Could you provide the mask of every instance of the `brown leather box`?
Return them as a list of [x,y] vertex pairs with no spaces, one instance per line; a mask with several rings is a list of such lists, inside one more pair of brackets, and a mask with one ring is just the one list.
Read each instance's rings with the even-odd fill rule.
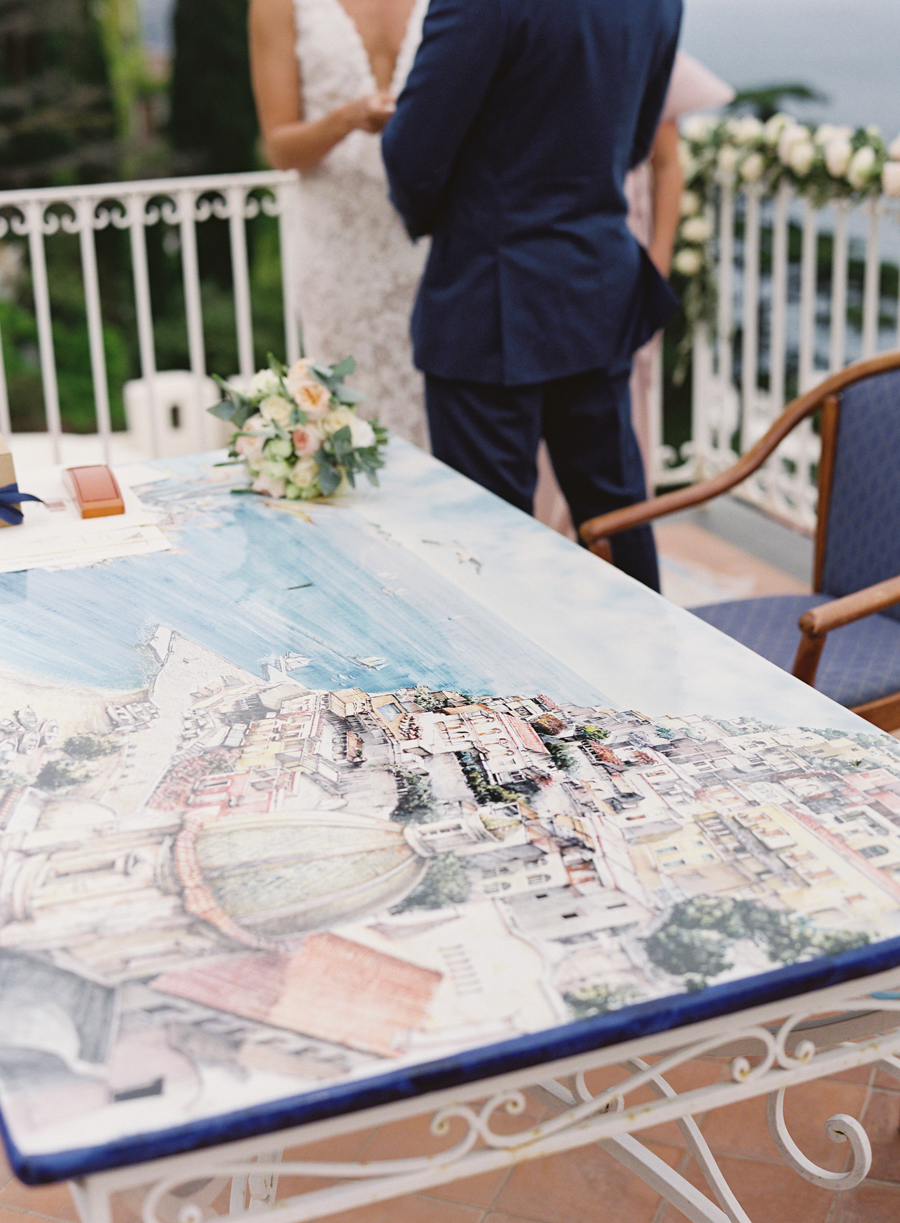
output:
[[124,502],[118,485],[111,469],[105,465],[92,465],[65,469],[64,477],[76,501],[82,518],[90,518],[124,513]]

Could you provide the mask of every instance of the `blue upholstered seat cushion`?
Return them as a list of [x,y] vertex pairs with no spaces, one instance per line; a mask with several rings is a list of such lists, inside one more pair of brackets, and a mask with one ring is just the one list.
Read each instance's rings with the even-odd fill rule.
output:
[[[884,615],[873,615],[828,633],[814,686],[843,706],[853,707],[900,691],[900,622]],[[787,671],[791,671],[801,635],[796,622],[806,610],[830,601],[830,596],[809,594],[777,596],[714,604],[690,609],[696,615]]]

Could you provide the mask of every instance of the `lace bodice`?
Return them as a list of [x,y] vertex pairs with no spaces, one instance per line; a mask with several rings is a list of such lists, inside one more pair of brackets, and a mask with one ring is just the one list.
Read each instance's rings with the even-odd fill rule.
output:
[[[390,203],[378,136],[356,130],[334,147],[317,166],[302,173],[296,284],[306,353],[328,361],[354,355],[359,370],[352,380],[367,396],[361,413],[377,416],[390,428],[418,445],[427,446],[421,376],[413,369],[408,331],[411,309],[427,250],[425,241],[412,245]],[[301,77],[304,117],[313,121],[350,100],[375,92],[377,85],[357,26],[338,0],[294,0],[297,54]],[[428,0],[415,0],[394,71],[393,92],[399,93],[412,65]]]
[[[364,44],[354,21],[339,0],[294,0],[297,36],[296,51],[300,67],[304,118],[311,120],[320,118],[350,100],[376,92],[377,86]],[[427,0],[414,0],[406,31],[395,66],[390,91],[396,96],[401,90],[411,67],[419,43]],[[382,175],[379,144],[367,132],[353,132],[327,155],[324,163],[340,162],[358,164],[361,159]]]

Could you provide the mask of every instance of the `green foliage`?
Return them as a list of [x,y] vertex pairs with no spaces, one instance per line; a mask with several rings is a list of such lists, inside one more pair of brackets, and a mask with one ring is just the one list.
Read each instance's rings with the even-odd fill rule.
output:
[[257,169],[256,148],[258,129],[250,81],[247,30],[247,0],[176,0],[173,18],[174,47],[170,99],[171,114],[170,135],[173,145],[188,154],[192,173],[227,173]]
[[588,723],[584,723],[576,728],[575,733],[577,737],[585,741],[594,742],[601,742],[609,737],[609,731],[604,728]]
[[751,113],[764,122],[783,110],[787,101],[807,101],[821,103],[826,103],[830,100],[828,96],[815,88],[803,83],[796,82],[764,86],[741,90],[737,92],[727,108],[733,111]]
[[62,758],[46,762],[42,767],[36,777],[36,785],[42,789],[54,791],[67,789],[84,781],[91,775],[84,763]]
[[635,999],[635,993],[625,987],[598,985],[573,990],[565,993],[562,997],[572,1013],[572,1018],[576,1020],[589,1018],[597,1014],[604,1014],[622,1007]]
[[0,59],[0,189],[114,179],[119,153],[115,140],[115,114],[99,28],[93,6],[86,0],[6,0],[0,13],[0,32],[3,36]]
[[437,712],[445,708],[445,697],[436,695],[435,693],[427,689],[419,687],[413,691],[412,697],[416,704],[425,712]]
[[415,909],[437,909],[464,902],[468,897],[470,889],[470,883],[463,866],[458,858],[452,852],[438,855],[429,861],[426,873],[422,880],[406,899],[391,910],[394,914]]
[[394,774],[398,786],[399,798],[390,818],[400,824],[433,822],[439,818],[439,814],[434,807],[434,800],[430,779],[424,775],[405,770],[397,769]]
[[466,783],[479,803],[496,802],[517,802],[521,795],[511,788],[498,786],[489,782],[483,766],[477,754],[471,751],[456,752]]
[[706,980],[717,976],[731,967],[733,963],[726,952],[727,940],[716,932],[702,929],[687,929],[675,923],[668,923],[644,941],[646,952],[653,963],[675,976],[690,975]]
[[576,764],[567,745],[551,740],[545,740],[545,745],[551,757],[556,768],[564,772],[572,772],[576,768]]
[[[0,324],[13,428],[19,430],[41,430],[45,427],[44,400],[38,355],[36,321],[30,310],[10,302],[0,301]],[[87,325],[82,314],[63,303],[54,316],[52,330],[61,414],[66,429],[73,432],[93,432],[96,427]],[[104,326],[103,339],[110,395],[110,409],[114,427],[123,428],[124,418],[121,389],[128,375],[129,359],[123,336],[116,327]]]
[[119,745],[109,736],[87,733],[81,733],[67,738],[62,746],[64,752],[73,759],[88,760],[96,759],[115,754],[119,749]]
[[815,955],[834,955],[866,945],[870,941],[866,934],[837,931],[819,931],[794,914],[770,908],[754,900],[712,896],[699,896],[675,905],[664,925],[643,942],[650,960],[670,974],[695,977],[701,984],[733,966],[729,954],[730,946],[741,939],[749,939],[765,949],[769,960],[776,964],[788,964]]

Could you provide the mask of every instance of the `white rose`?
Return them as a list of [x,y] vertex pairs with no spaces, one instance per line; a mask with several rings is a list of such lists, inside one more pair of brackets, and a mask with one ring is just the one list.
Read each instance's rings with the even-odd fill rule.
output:
[[858,190],[864,187],[871,177],[876,161],[875,150],[870,146],[864,146],[854,153],[847,168],[846,177],[851,186]]
[[896,160],[900,160],[900,134],[887,146],[887,151],[890,158]]
[[284,438],[275,438],[265,442],[264,452],[267,459],[286,459],[291,456],[293,448],[291,440]]
[[811,140],[807,138],[796,141],[791,147],[788,159],[789,167],[799,176],[806,175],[812,167],[815,157],[815,148]]
[[303,492],[308,492],[317,484],[319,469],[318,465],[312,456],[302,456],[295,461],[291,468],[290,477],[290,482]]
[[791,153],[795,145],[802,141],[809,142],[809,134],[807,128],[793,121],[782,129],[777,142],[777,154],[783,164],[790,165]]
[[760,138],[763,134],[764,130],[762,122],[754,116],[745,117],[731,120],[728,126],[733,139],[742,144],[749,144]]
[[263,369],[254,374],[248,385],[246,393],[249,397],[262,399],[268,396],[280,394],[280,383],[278,377],[269,369]]
[[819,125],[814,134],[814,139],[820,146],[824,147],[832,140],[838,138],[844,140],[849,140],[853,133],[853,129],[848,125],[832,125],[827,123]]
[[782,113],[777,113],[766,122],[763,127],[763,137],[767,143],[773,146],[777,145],[783,131],[786,127],[794,125],[795,121],[789,116]]
[[725,175],[733,175],[737,167],[739,159],[738,151],[732,146],[728,145],[724,145],[719,151],[716,160],[719,168]]
[[740,172],[741,178],[748,183],[755,183],[760,179],[765,170],[765,160],[760,152],[754,152],[745,158],[741,165]]
[[271,395],[262,400],[259,406],[260,414],[264,419],[284,428],[289,425],[292,408],[292,404],[280,395]]
[[824,158],[827,169],[831,176],[837,178],[843,177],[850,162],[853,152],[851,142],[842,134],[838,133],[832,136],[824,146]]
[[681,130],[686,138],[697,143],[703,143],[709,136],[717,124],[718,120],[710,116],[699,115],[691,117],[684,122]]
[[685,217],[696,215],[701,210],[701,199],[697,192],[689,190],[684,190],[681,194],[679,206],[680,216]]
[[288,478],[290,472],[290,466],[285,459],[277,458],[269,459],[267,457],[260,467],[260,474],[264,477],[275,480]]
[[885,162],[882,172],[882,184],[884,192],[889,196],[895,198],[900,198],[900,160],[893,160]]
[[355,449],[369,447],[375,444],[375,434],[369,422],[358,417],[354,411],[346,406],[342,405],[333,409],[320,422],[320,428],[329,435],[334,433],[344,426],[350,427],[351,443]]
[[706,242],[712,235],[713,227],[708,218],[701,216],[696,216],[687,219],[681,226],[681,235],[686,242],[700,244]]
[[703,265],[703,255],[697,248],[686,247],[676,253],[673,260],[673,268],[682,275],[689,276],[696,275],[701,269]]

